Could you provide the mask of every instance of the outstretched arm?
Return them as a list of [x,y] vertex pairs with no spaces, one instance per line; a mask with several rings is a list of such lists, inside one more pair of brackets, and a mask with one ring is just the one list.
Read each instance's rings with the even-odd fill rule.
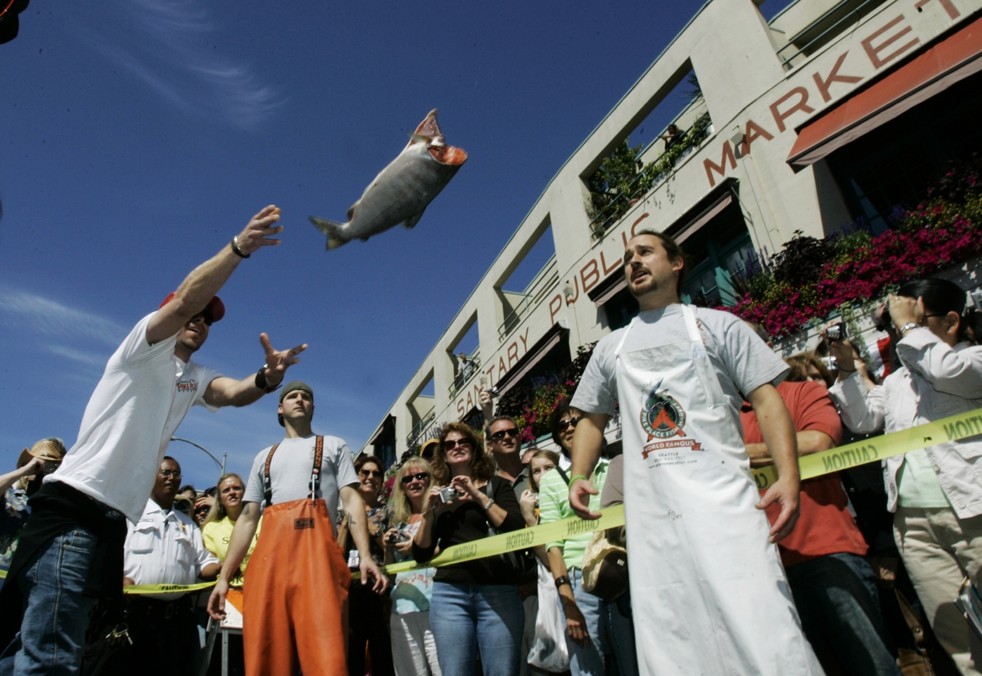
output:
[[[297,355],[307,348],[307,343],[298,345],[288,350],[274,350],[267,333],[261,333],[259,338],[265,353],[265,363],[262,370],[262,375],[258,374],[249,375],[241,380],[222,376],[213,379],[206,388],[204,399],[210,406],[244,406],[254,402],[280,385],[284,379],[286,371],[290,366],[299,362]],[[267,388],[259,387],[265,383]]]
[[202,311],[235,270],[244,258],[233,251],[233,242],[243,256],[248,256],[262,247],[279,245],[280,241],[272,237],[284,229],[276,223],[280,220],[280,209],[273,205],[269,205],[253,216],[242,232],[216,254],[193,270],[179,286],[173,299],[153,315],[147,329],[147,340],[152,345],[173,336],[194,316]]

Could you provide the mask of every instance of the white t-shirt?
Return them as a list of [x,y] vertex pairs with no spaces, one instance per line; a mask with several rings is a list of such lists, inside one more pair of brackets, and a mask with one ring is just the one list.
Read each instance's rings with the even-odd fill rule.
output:
[[[314,457],[315,435],[304,438],[286,438],[281,441],[272,461],[270,471],[273,505],[309,498],[311,473]],[[339,489],[344,486],[357,486],[359,482],[349,449],[342,439],[332,436],[324,436],[318,498],[324,498],[329,511],[331,523],[335,524],[337,520]],[[256,457],[250,471],[248,485],[242,500],[262,504],[264,500],[264,468],[271,446],[261,451]]]
[[[736,425],[740,429],[739,412],[746,394],[765,384],[778,384],[790,369],[741,319],[729,313],[705,308],[694,308],[700,335]],[[628,326],[606,336],[599,341],[586,368],[571,402],[571,406],[590,413],[614,414],[617,397],[615,352]],[[680,304],[674,304],[658,310],[641,312],[628,333],[620,353],[627,353],[682,342],[690,342]]]
[[172,435],[193,404],[205,405],[203,398],[208,385],[219,373],[191,362],[185,363],[174,354],[177,334],[152,346],[147,343],[146,332],[152,313],[141,320],[109,359],[103,375],[90,398],[83,416],[77,440],[56,472],[46,477],[44,481],[61,481],[104,504],[125,514],[128,520],[135,523],[141,516],[154,483],[159,464]]
[[[197,582],[202,568],[210,564],[218,564],[218,558],[205,548],[200,530],[186,514],[173,509],[165,510],[151,499],[146,502],[145,510],[135,525],[127,523],[128,530],[124,548],[124,575],[138,584],[192,584]],[[167,601],[172,595],[160,595],[154,597]]]

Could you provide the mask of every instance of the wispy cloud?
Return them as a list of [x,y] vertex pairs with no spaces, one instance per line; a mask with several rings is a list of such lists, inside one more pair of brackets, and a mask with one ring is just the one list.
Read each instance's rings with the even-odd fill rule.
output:
[[70,339],[74,344],[81,338],[89,338],[108,345],[116,345],[127,332],[128,328],[104,317],[73,308],[46,297],[16,288],[0,286],[0,315],[7,315],[2,322],[8,327],[16,326],[24,328],[37,336],[59,339]]
[[184,0],[176,1],[154,0],[117,0],[112,8],[103,8],[106,17],[111,12],[115,19],[122,15],[128,16],[128,26],[108,29],[106,21],[101,21],[87,9],[85,18],[73,25],[77,30],[88,34],[85,43],[98,51],[115,67],[129,72],[169,104],[180,110],[204,117],[223,120],[239,128],[250,130],[258,127],[279,105],[279,94],[270,86],[262,82],[247,64],[239,63],[214,47],[216,25],[206,4]]

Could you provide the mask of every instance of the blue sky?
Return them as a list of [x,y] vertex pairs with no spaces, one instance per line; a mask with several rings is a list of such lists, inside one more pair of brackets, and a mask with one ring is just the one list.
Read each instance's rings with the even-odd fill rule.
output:
[[[221,293],[229,311],[195,359],[235,377],[245,377],[263,363],[258,334],[266,330],[277,348],[308,341],[310,348],[288,376],[307,380],[316,391],[315,429],[361,446],[557,170],[703,3],[693,2],[397,3],[109,0],[75,3],[34,1],[22,15],[19,38],[0,47],[0,327],[0,412],[0,472],[13,467],[20,449],[47,435],[74,442],[84,407],[109,355],[138,319],[155,308],[195,265],[216,253],[260,207],[273,202],[283,210],[282,246],[262,250],[244,262]],[[328,253],[308,215],[340,219],[372,178],[398,153],[417,124],[435,106],[447,141],[469,151],[469,160],[412,231],[399,228]],[[210,413],[196,408],[178,433],[227,458],[229,469],[245,473],[256,451],[279,439],[274,397],[247,408]],[[183,464],[186,479],[202,487],[212,484],[218,470],[205,455],[185,444],[173,444],[171,451]]]

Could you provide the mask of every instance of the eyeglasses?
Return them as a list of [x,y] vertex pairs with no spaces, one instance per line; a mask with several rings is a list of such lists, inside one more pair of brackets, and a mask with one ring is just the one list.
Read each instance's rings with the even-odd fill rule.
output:
[[382,477],[382,472],[378,470],[359,470],[359,476],[366,477]]
[[159,473],[162,476],[166,478],[182,478],[181,470],[173,470],[167,469],[165,470],[160,470]]
[[574,416],[567,419],[561,419],[558,423],[558,427],[560,431],[562,431],[570,427],[576,428],[574,427],[582,420],[582,416]]
[[492,441],[499,442],[508,437],[513,438],[519,436],[519,430],[516,428],[509,428],[511,429],[501,430],[490,435],[490,438]]
[[427,472],[421,472],[414,474],[405,476],[400,480],[402,485],[407,485],[414,481],[423,481],[429,478],[430,474]]
[[468,439],[464,439],[454,440],[448,439],[443,442],[442,445],[444,451],[451,450],[457,446],[466,447],[472,447],[472,442]]

